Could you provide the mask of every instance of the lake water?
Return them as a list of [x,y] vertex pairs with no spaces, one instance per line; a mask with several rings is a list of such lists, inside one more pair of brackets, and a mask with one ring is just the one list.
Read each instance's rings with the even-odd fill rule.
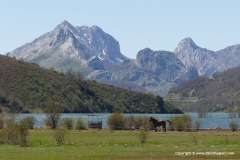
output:
[[[239,117],[235,118],[231,118],[228,113],[209,113],[207,114],[207,118],[199,118],[198,114],[196,113],[186,113],[188,114],[192,117],[193,121],[193,125],[196,120],[200,120],[202,124],[201,127],[203,129],[213,129],[217,127],[219,127],[227,129],[229,128],[229,122],[234,121],[238,123],[240,126],[240,119]],[[141,116],[146,116],[151,117],[149,116],[156,118],[160,120],[164,120],[171,119],[169,118],[176,115],[174,114],[124,114],[125,116],[129,116],[133,115],[134,117]],[[36,120],[35,126],[42,126],[44,125],[44,121],[46,118],[45,114],[21,114],[17,117],[20,118],[29,116],[33,116],[35,117],[37,121]],[[82,117],[87,124],[88,120],[88,115],[90,114],[81,114],[75,113],[73,114],[64,114],[63,113],[62,118],[66,117],[70,117],[74,119],[76,119],[80,117]],[[107,121],[108,117],[112,114],[96,114],[98,115],[102,115],[103,124],[103,128],[107,128]]]
[[[196,120],[200,120],[201,122],[201,128],[204,129],[212,129],[218,127],[229,129],[229,122],[234,121],[238,123],[240,126],[240,119],[239,117],[235,118],[230,118],[233,116],[231,116],[227,113],[208,113],[206,118],[199,118],[198,113],[186,113],[188,114],[192,117],[193,123],[193,125]],[[163,120],[170,119],[170,117],[177,115],[175,114],[123,114],[126,116],[131,116],[133,115],[134,117],[141,116],[153,117],[159,119]],[[46,119],[46,115],[44,114],[21,114],[17,117],[20,118],[21,118],[29,116],[33,116],[35,117],[37,121],[36,120],[35,126],[43,126],[44,124],[44,120]],[[88,115],[90,115],[91,114],[74,113],[71,113],[67,114],[63,114],[61,118],[68,117],[75,119],[82,117],[85,122],[87,123],[88,121]],[[102,116],[103,124],[103,128],[107,128],[107,121],[108,117],[112,114],[97,114],[95,115],[100,115]]]

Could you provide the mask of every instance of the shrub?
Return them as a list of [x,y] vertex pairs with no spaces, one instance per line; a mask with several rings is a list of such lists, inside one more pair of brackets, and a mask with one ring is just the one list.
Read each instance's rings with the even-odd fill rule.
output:
[[85,124],[83,119],[81,118],[83,117],[79,117],[76,122],[75,127],[76,130],[86,130],[87,128],[86,124]]
[[73,128],[73,119],[68,117],[62,119],[63,125],[65,127],[69,130]]
[[4,126],[4,120],[3,116],[0,116],[0,128],[1,130]]
[[36,118],[34,116],[31,116],[23,118],[23,120],[22,120],[25,125],[30,129],[33,129],[34,125],[35,121],[36,123]]
[[17,123],[14,121],[12,121],[8,120],[7,123],[6,127],[1,130],[0,138],[1,142],[6,143],[13,144],[17,144],[21,146],[21,147],[26,146],[27,146],[28,127],[24,122],[25,121],[21,120],[19,121],[21,122]]
[[135,128],[137,129],[147,126],[149,126],[149,117],[139,116],[135,118]]
[[18,127],[18,133],[19,135],[18,140],[18,144],[22,147],[27,146],[27,139],[29,126],[26,122],[26,119],[24,119],[20,121],[17,127]]
[[183,115],[179,115],[172,117],[171,118],[172,126],[174,130],[183,131],[189,131],[191,127],[192,121],[192,119],[190,115],[184,114]]
[[125,121],[125,125],[126,129],[131,129],[129,130],[134,129],[135,129],[135,124],[136,118],[132,115],[128,117],[126,117]]
[[53,129],[55,129],[57,127],[60,120],[62,114],[64,110],[63,106],[59,103],[60,102],[50,97],[46,102],[46,105],[44,109],[43,110],[46,115],[47,119],[45,121],[46,123],[45,124]]
[[51,123],[50,119],[48,117],[44,119],[44,125],[48,127],[51,127],[52,126]]
[[56,128],[58,129],[54,129],[53,134],[53,136],[57,145],[60,144],[62,144],[64,141],[65,136],[66,132],[66,129],[60,128]]
[[4,143],[3,134],[2,130],[0,130],[0,143]]
[[192,142],[195,144],[193,145],[198,145],[198,142],[196,134],[190,134],[192,137]]
[[121,130],[125,129],[125,124],[126,120],[123,114],[121,113],[115,113],[111,114],[108,118],[108,125],[110,129],[115,130]]
[[202,123],[200,120],[196,120],[194,123],[194,126],[197,131],[199,131],[200,127],[201,127]]
[[13,113],[9,113],[5,115],[5,122],[6,126],[8,126],[14,123],[16,123],[17,115],[18,114]]
[[1,130],[1,138],[0,138],[2,143],[14,144],[18,144],[18,138],[17,129],[15,128],[5,128]]
[[229,142],[229,139],[227,134],[224,138],[225,145],[226,144],[230,143]]
[[238,123],[234,121],[231,121],[229,124],[229,126],[232,131],[236,131],[239,127]]
[[18,144],[18,127],[16,123],[10,123],[9,120],[6,127],[2,129],[1,134],[2,138],[1,138],[4,144],[5,143],[14,144]]
[[148,127],[149,129],[148,125],[144,125],[140,130],[139,137],[140,142],[142,143],[146,143],[146,142],[148,138],[148,134],[149,132]]

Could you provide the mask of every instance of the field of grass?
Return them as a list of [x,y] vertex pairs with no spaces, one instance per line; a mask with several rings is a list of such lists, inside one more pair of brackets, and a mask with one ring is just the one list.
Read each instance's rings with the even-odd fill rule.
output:
[[[161,132],[157,132],[149,131],[147,142],[142,144],[139,139],[140,131],[122,131],[100,130],[86,130],[82,131],[72,130],[67,132],[64,143],[60,145],[57,145],[53,137],[53,130],[35,129],[29,131],[29,143],[28,147],[21,147],[14,145],[0,144],[0,160],[16,160],[14,159],[23,160],[50,160],[55,159],[59,160],[72,159],[130,159],[138,160],[149,159],[194,159],[240,159],[240,132],[234,132],[223,130],[217,130],[193,132],[175,132],[169,131],[165,133]],[[206,155],[208,154],[214,154],[212,155]]]

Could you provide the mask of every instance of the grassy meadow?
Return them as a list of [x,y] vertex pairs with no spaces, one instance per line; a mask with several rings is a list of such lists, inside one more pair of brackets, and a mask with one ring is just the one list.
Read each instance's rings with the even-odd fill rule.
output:
[[[134,159],[177,159],[240,159],[240,132],[232,132],[228,130],[213,130],[194,132],[195,131],[187,132],[169,131],[165,133],[161,132],[156,132],[150,131],[148,134],[146,143],[141,143],[139,139],[140,130],[129,131],[95,130],[92,129],[80,131],[76,130],[71,130],[67,131],[64,143],[59,145],[56,144],[53,135],[53,130],[47,129],[34,129],[29,131],[28,141],[29,145],[26,147],[20,147],[16,145],[0,144],[0,160],[16,160],[14,159],[23,160],[49,160],[56,159],[60,160],[71,159]],[[230,153],[235,155],[225,155]],[[217,154],[226,154],[224,155],[215,155]],[[214,155],[206,155],[208,154],[216,154]]]

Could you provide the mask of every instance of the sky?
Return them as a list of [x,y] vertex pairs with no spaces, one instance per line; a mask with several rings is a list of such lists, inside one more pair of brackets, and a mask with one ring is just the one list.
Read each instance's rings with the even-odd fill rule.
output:
[[173,51],[181,40],[187,37],[191,37],[196,44],[201,47],[216,51],[235,44],[240,44],[240,1],[238,0],[117,0],[41,0],[37,1],[29,0],[0,0],[0,53],[4,54],[13,50],[27,43],[31,42],[43,34],[52,30],[65,19],[74,26],[80,26],[85,25],[89,26],[96,25],[103,29],[107,33],[113,36],[119,43],[122,54],[130,58],[136,58],[137,53],[141,50],[147,47],[153,50],[162,50]]

